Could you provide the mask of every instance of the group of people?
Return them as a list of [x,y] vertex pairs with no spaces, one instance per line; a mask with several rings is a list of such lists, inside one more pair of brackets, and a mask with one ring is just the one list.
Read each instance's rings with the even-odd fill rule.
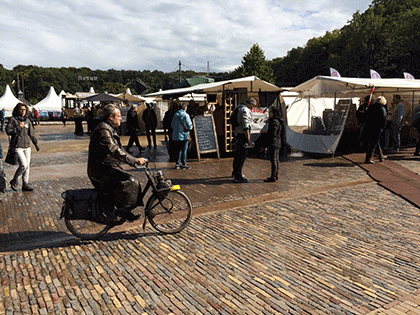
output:
[[356,116],[359,122],[360,133],[359,136],[360,144],[366,151],[365,164],[374,164],[373,157],[375,153],[381,163],[385,158],[381,145],[381,137],[384,130],[388,124],[390,126],[391,137],[387,137],[385,141],[387,149],[391,139],[392,139],[392,150],[389,152],[399,152],[401,145],[401,130],[404,123],[404,113],[405,109],[400,95],[394,95],[392,103],[394,107],[392,113],[390,121],[388,123],[387,104],[386,98],[382,96],[377,97],[372,103],[371,100],[371,96],[366,96],[356,112]]
[[[158,121],[157,116],[152,103],[146,103],[146,108],[143,112],[141,117],[144,123],[146,131],[146,135],[148,143],[147,147],[151,149],[153,141],[153,148],[157,148],[156,133],[156,129],[158,125]],[[129,136],[129,140],[127,146],[127,152],[130,152],[134,143],[138,148],[139,152],[143,151],[145,148],[141,146],[138,136],[138,131],[140,127],[137,111],[137,107],[134,103],[131,107],[127,113],[127,128]]]
[[[235,183],[245,183],[249,181],[242,172],[244,164],[248,155],[249,148],[253,146],[251,138],[251,125],[252,119],[250,110],[258,104],[254,98],[249,98],[245,103],[241,103],[238,107],[237,121],[234,128],[235,142],[235,147],[232,176]],[[279,167],[280,161],[280,150],[282,146],[282,130],[284,126],[284,120],[280,109],[273,107],[269,107],[269,115],[267,137],[266,136],[270,163],[271,163],[271,176],[264,180],[266,182],[274,182],[278,180]]]

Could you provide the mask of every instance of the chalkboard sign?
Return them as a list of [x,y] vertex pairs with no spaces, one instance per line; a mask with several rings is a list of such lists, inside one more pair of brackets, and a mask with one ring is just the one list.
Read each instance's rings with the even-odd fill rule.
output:
[[217,152],[218,159],[220,159],[219,150],[217,139],[216,130],[213,117],[212,115],[206,115],[202,116],[196,116],[193,121],[194,127],[195,139],[197,151],[198,159],[200,162],[200,153],[206,153]]

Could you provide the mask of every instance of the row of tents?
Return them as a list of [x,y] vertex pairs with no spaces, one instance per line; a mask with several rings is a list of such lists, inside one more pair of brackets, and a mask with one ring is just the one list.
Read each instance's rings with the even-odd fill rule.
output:
[[33,105],[23,99],[16,98],[9,85],[7,85],[4,93],[0,98],[0,109],[5,109],[6,117],[8,117],[12,115],[13,108],[20,102],[26,103],[40,112],[47,114],[48,112],[59,113],[65,105],[65,100],[86,100],[86,102],[101,102],[102,100],[119,101],[124,101],[127,103],[131,103],[135,102],[140,104],[152,100],[138,96],[131,95],[130,91],[128,90],[124,93],[118,95],[114,95],[103,93],[95,93],[92,87],[89,92],[79,92],[74,95],[62,91],[57,95],[55,88],[51,86],[46,97],[36,104]]
[[[56,93],[53,87],[51,87],[46,97],[35,105],[35,108],[39,111],[56,111],[60,112],[63,105],[63,100],[61,95],[64,91],[58,95]],[[9,85],[7,85],[4,94],[0,98],[0,109],[5,109],[6,117],[8,117],[12,115],[13,108],[20,102],[23,100],[17,99],[11,90]]]
[[[245,93],[255,93],[262,96],[261,92],[266,92],[267,98],[271,98],[271,93],[279,94],[280,99],[285,102],[287,127],[286,128],[286,139],[288,144],[295,149],[307,152],[334,154],[349,116],[350,111],[357,108],[358,100],[372,94],[372,97],[385,96],[390,104],[393,95],[398,94],[402,97],[406,110],[406,120],[410,121],[415,108],[420,102],[420,80],[408,79],[371,79],[318,76],[291,89],[281,88],[253,76],[227,81],[199,84],[191,87],[155,92],[145,96],[151,99],[174,96],[178,97],[196,94],[209,96],[213,94],[228,95],[246,90]],[[47,96],[33,107],[41,111],[59,111],[63,106],[63,97],[57,94],[52,86]],[[9,86],[6,86],[5,94],[0,98],[0,109],[5,108],[6,116],[10,116],[14,107],[19,101],[13,94]],[[324,129],[321,133],[314,127],[324,124]],[[99,97],[99,94],[89,93],[93,97]],[[129,93],[125,93],[127,98]]]

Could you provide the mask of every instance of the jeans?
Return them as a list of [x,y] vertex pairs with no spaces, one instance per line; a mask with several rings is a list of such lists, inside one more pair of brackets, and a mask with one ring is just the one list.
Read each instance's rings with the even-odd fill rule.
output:
[[17,182],[20,176],[22,175],[22,179],[24,183],[28,183],[29,181],[30,164],[31,156],[31,149],[30,147],[28,148],[16,148],[17,159],[19,166],[15,173],[13,180],[15,182]]
[[401,141],[401,136],[400,138],[401,132],[401,127],[398,125],[392,124],[392,131],[393,143],[393,147],[395,150],[399,150],[400,149]]
[[242,177],[242,169],[248,154],[248,149],[247,147],[248,141],[245,134],[238,134],[235,138],[235,150],[233,164],[233,174],[236,180],[237,179],[241,179]]
[[185,140],[181,141],[173,141],[176,151],[175,152],[176,165],[181,165],[185,166],[186,165],[188,145],[188,140]]

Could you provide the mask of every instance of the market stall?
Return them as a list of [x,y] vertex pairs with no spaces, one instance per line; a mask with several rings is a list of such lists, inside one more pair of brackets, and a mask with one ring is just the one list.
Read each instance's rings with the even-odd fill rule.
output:
[[288,125],[286,129],[286,140],[291,147],[305,152],[327,154],[334,154],[345,130],[357,129],[357,122],[355,114],[360,98],[371,94],[373,99],[381,95],[387,99],[389,114],[393,109],[391,103],[394,94],[401,95],[405,108],[405,120],[411,123],[411,114],[415,105],[419,105],[420,80],[394,79],[374,79],[352,78],[318,76],[288,91],[298,93],[296,100],[288,109]]

